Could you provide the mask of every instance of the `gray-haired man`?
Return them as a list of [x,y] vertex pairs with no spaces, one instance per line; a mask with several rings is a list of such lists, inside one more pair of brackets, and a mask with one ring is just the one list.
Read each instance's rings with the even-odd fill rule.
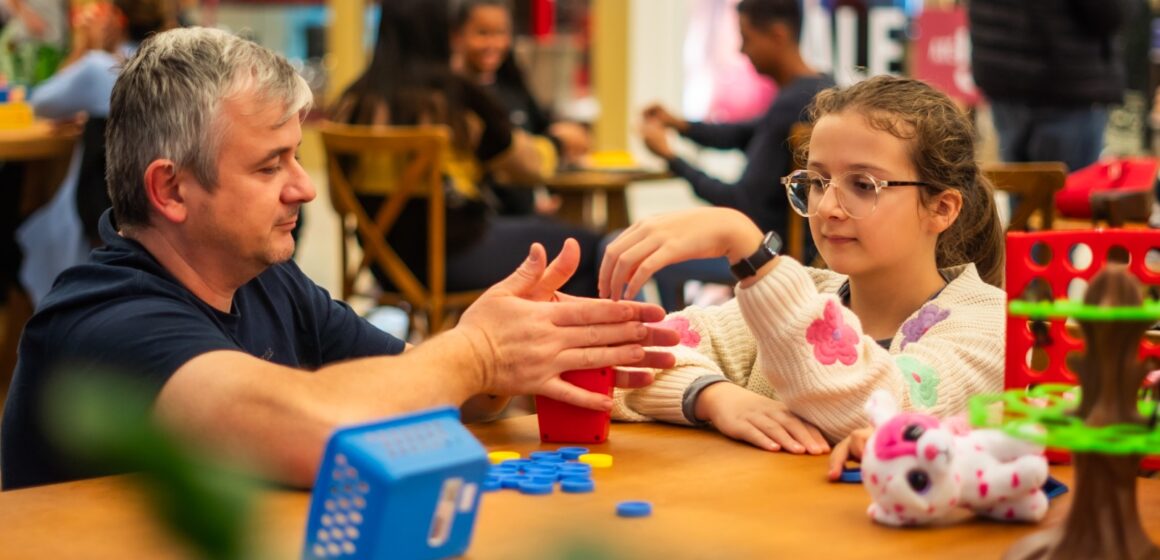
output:
[[[102,217],[101,233],[106,246],[93,252],[92,262],[64,272],[24,331],[16,374],[4,415],[0,462],[6,489],[101,474],[73,468],[44,436],[40,408],[43,390],[60,368],[80,371],[115,369],[130,373],[156,394],[154,414],[200,443],[258,464],[270,478],[298,485],[311,484],[326,437],[338,425],[441,404],[462,405],[466,418],[493,414],[506,400],[471,396],[538,393],[593,408],[609,408],[612,401],[562,382],[557,373],[569,369],[623,364],[662,367],[671,364],[671,355],[644,351],[644,346],[675,344],[676,334],[642,325],[664,315],[656,306],[554,297],[579,260],[574,243],[549,265],[542,247],[533,246],[527,260],[513,275],[484,294],[463,316],[458,327],[404,353],[404,343],[376,330],[304,276],[290,259],[299,207],[313,199],[316,190],[295,157],[302,134],[299,120],[311,103],[308,87],[284,59],[270,51],[215,29],[182,29],[155,35],[126,65],[114,89],[107,132],[109,180],[113,209]],[[651,376],[634,373],[619,380],[628,387],[647,384]]]

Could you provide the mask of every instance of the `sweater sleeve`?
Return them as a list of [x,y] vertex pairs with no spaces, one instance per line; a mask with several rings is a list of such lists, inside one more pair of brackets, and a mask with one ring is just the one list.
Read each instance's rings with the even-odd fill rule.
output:
[[819,428],[833,442],[868,424],[861,409],[874,389],[889,389],[906,410],[921,409],[942,417],[965,410],[969,396],[1002,389],[1004,340],[1003,294],[980,280],[970,268],[904,323],[888,352],[863,332],[858,317],[842,305],[834,294],[821,294],[803,267],[792,259],[779,259],[776,268],[755,284],[739,291],[737,299],[744,318],[759,343],[760,369],[781,398],[793,411]]
[[709,307],[691,307],[669,316],[663,323],[681,333],[681,345],[671,349],[677,359],[674,368],[656,371],[655,381],[648,386],[631,390],[617,389],[614,395],[613,419],[636,421],[656,420],[685,425],[691,424],[683,413],[682,405],[685,392],[698,378],[711,375],[723,375],[732,382],[742,385],[746,384],[756,362],[757,344],[744,321],[735,299],[719,306]]
[[117,76],[116,59],[107,53],[100,51],[90,51],[77,60],[37,86],[28,99],[38,117],[52,119],[70,118],[83,111],[91,116],[103,117],[108,115],[112,90]]

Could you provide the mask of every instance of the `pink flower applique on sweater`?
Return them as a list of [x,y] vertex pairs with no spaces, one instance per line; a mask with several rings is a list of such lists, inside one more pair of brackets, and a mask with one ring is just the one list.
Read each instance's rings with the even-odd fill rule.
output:
[[916,342],[931,328],[936,324],[950,316],[950,310],[945,310],[933,304],[928,304],[922,308],[917,315],[905,323],[901,327],[904,337],[900,346],[900,350],[905,350],[908,343]]
[[671,317],[653,324],[655,326],[675,331],[680,335],[680,344],[692,348],[696,348],[701,340],[699,333],[692,329],[687,318],[682,316]]
[[822,318],[812,322],[806,333],[806,341],[813,345],[815,358],[824,365],[830,365],[839,360],[846,365],[852,365],[857,359],[857,348],[858,336],[854,329],[844,322],[839,305],[833,300],[829,300],[826,304]]

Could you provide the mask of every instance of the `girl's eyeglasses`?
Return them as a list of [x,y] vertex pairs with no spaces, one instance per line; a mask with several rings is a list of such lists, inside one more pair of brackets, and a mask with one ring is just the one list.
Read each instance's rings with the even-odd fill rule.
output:
[[787,188],[787,196],[791,205],[797,213],[805,217],[816,215],[827,188],[833,185],[839,186],[836,192],[838,204],[849,217],[856,219],[865,218],[872,214],[877,205],[880,191],[885,188],[907,186],[933,186],[929,183],[918,181],[891,181],[881,180],[866,172],[850,172],[835,178],[827,179],[817,172],[809,170],[798,170],[782,178],[781,183]]

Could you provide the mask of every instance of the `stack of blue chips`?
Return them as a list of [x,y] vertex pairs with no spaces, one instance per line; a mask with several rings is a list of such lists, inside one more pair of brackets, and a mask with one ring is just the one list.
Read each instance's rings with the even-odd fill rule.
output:
[[537,451],[530,454],[530,459],[512,459],[490,467],[483,485],[484,491],[496,491],[502,489],[518,489],[522,494],[535,495],[551,494],[557,482],[561,490],[567,493],[585,493],[594,491],[594,483],[591,477],[592,468],[589,464],[577,462],[577,458],[587,453],[589,449],[577,447],[565,447],[555,451]]

